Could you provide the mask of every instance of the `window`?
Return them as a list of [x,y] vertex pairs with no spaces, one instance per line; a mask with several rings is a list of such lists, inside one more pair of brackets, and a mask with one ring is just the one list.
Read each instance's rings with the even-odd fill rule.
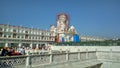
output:
[[16,33],[16,30],[14,28],[13,31],[14,32]]
[[6,31],[6,28],[4,28],[4,31]]
[[51,37],[51,34],[50,35]]
[[24,38],[23,35],[22,38]]
[[13,38],[16,38],[16,34],[13,34]]
[[44,39],[47,40],[47,37]]
[[41,38],[43,41],[44,37],[44,36],[42,36]]
[[1,31],[0,33],[0,37],[2,37],[3,33]]
[[20,36],[16,37],[19,38],[20,38]]
[[31,36],[29,36],[29,39],[31,39]]
[[39,37],[39,40],[41,40],[41,37]]
[[6,35],[3,36],[6,37]]
[[44,33],[41,34],[44,35]]
[[38,40],[40,40],[40,37],[38,37]]
[[28,33],[28,31],[25,31],[25,33]]
[[11,38],[11,35],[7,36],[10,38]]
[[25,35],[25,39],[28,39],[28,35]]
[[0,28],[0,31],[2,31],[2,28]]

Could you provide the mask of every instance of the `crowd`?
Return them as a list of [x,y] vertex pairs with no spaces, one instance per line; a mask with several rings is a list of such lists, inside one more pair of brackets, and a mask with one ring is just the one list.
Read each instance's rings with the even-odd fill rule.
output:
[[46,46],[42,47],[41,46],[37,48],[33,47],[34,48],[29,47],[25,47],[23,46],[21,47],[5,47],[0,49],[0,56],[12,56],[25,55],[29,52],[28,51],[32,54],[41,54],[41,52],[45,50],[45,51],[49,50],[49,47],[44,47]]
[[25,55],[25,49],[22,47],[18,48],[14,47],[3,47],[5,48],[1,48],[0,51],[0,56],[10,56],[21,55]]

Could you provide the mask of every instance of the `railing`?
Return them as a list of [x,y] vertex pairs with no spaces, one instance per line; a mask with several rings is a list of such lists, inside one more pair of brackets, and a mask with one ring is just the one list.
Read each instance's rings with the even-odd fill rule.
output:
[[11,56],[13,57],[6,56],[8,57],[0,57],[0,67],[3,68],[14,68],[18,67],[21,68],[19,67],[24,68],[26,65],[26,60],[27,56]]
[[108,51],[98,51],[96,52],[97,58],[97,59],[103,63],[101,67],[102,68],[120,68],[120,51],[112,51],[112,49]]
[[112,49],[109,51],[97,51],[97,58],[100,60],[110,62],[119,62],[120,64],[120,51],[112,51]]
[[110,40],[108,41],[83,41],[75,43],[73,42],[68,42],[60,43],[56,42],[58,43],[54,42],[53,45],[56,46],[120,46],[120,40]]
[[[35,55],[31,55],[28,53],[27,55],[23,56],[10,56],[0,57],[0,68],[32,68],[30,67],[36,68],[36,66],[42,67],[40,66],[44,65],[57,64],[62,63],[73,62],[80,61],[80,62],[84,61],[93,60],[91,59],[99,60],[103,62],[102,68],[106,68],[107,67],[103,67],[107,65],[103,63],[106,62],[108,62],[106,63],[110,65],[109,62],[112,63],[116,64],[115,63],[119,64],[120,62],[120,51],[113,51],[112,49],[108,51],[88,51],[88,49],[85,49],[87,50],[82,52],[78,50],[78,52],[71,52],[67,51],[64,53],[53,53],[52,51],[48,54]],[[109,68],[108,66],[107,68]],[[112,68],[114,68],[113,66]]]
[[81,51],[77,52],[73,52],[71,53],[67,51],[65,52],[67,53],[63,53],[53,54],[51,51],[50,54],[38,55],[29,55],[29,52],[28,55],[24,56],[16,56],[8,57],[10,56],[6,57],[8,56],[4,57],[0,57],[0,67],[5,68],[29,68],[33,67],[47,64],[60,63],[72,61],[84,61],[93,59],[97,59],[96,52],[95,51],[91,51],[79,52]]

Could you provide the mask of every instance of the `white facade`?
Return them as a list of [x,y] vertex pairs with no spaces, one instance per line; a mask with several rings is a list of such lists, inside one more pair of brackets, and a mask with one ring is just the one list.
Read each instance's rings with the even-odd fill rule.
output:
[[105,38],[98,37],[88,36],[80,36],[82,42],[83,41],[104,41],[108,39]]
[[19,26],[14,26],[2,24],[0,24],[0,46],[9,46],[9,44],[17,43],[15,44],[20,46],[24,44],[20,44],[22,43],[30,45],[31,44],[37,44],[35,45],[40,44],[45,44],[49,42],[53,42],[54,40],[54,33],[49,31],[43,30],[32,28],[23,27]]

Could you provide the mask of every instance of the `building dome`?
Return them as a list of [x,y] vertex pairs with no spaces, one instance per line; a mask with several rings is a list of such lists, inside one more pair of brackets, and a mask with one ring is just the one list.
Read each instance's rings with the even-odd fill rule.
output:
[[53,25],[51,25],[50,30],[50,31],[54,31],[55,30],[55,26]]
[[73,27],[72,25],[69,29],[69,33],[75,34],[76,32],[74,25]]
[[73,26],[71,26],[70,29],[75,29],[75,27]]

